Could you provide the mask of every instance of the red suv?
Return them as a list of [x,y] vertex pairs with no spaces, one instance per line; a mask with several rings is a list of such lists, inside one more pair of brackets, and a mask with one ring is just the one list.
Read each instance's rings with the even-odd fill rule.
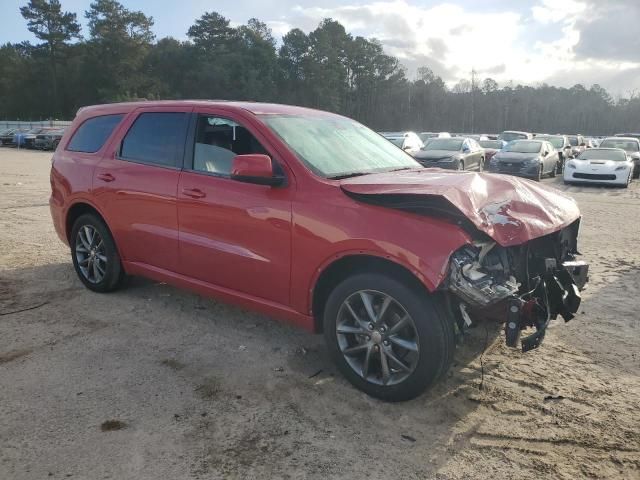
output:
[[[73,264],[81,281],[91,290],[108,293],[121,285],[125,275],[141,275],[240,304],[324,335],[339,369],[357,388],[387,401],[414,398],[448,369],[457,338],[480,316],[506,320],[506,343],[527,350],[539,346],[549,321],[559,315],[570,320],[580,301],[579,289],[586,283],[587,265],[575,259],[580,216],[574,200],[553,189],[514,177],[427,169],[386,139],[353,120],[329,113],[297,107],[255,103],[196,101],[166,101],[100,105],[81,109],[54,153],[51,175],[51,214],[59,237],[70,246]],[[532,333],[520,339],[520,331],[530,328]]]

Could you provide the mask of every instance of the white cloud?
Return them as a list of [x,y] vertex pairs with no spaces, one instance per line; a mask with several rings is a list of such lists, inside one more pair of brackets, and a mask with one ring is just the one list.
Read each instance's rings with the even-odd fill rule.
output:
[[418,67],[425,65],[430,67],[451,85],[462,79],[469,79],[473,68],[482,76],[490,76],[502,83],[510,82],[532,84],[548,81],[565,86],[582,83],[588,86],[595,81],[604,81],[615,78],[611,88],[624,88],[620,73],[640,69],[640,63],[615,61],[611,59],[585,59],[576,57],[576,48],[580,44],[582,23],[592,9],[587,7],[588,0],[540,0],[528,10],[514,5],[502,11],[476,9],[471,10],[451,0],[436,5],[424,6],[408,3],[412,0],[375,0],[365,5],[347,4],[332,8],[296,6],[291,14],[269,23],[276,34],[282,35],[295,26],[307,32],[315,29],[322,18],[332,18],[343,24],[348,33],[380,39],[387,53],[397,57],[407,66],[409,77],[413,76]]
[[542,0],[541,4],[532,7],[532,15],[535,20],[544,24],[564,22],[574,22],[579,16],[584,14],[588,6],[583,2],[572,0]]
[[316,25],[323,18],[330,17],[342,23],[349,32],[379,39],[385,47],[386,51],[413,66],[414,60],[429,57],[462,76],[469,76],[472,68],[479,70],[493,69],[513,52],[511,45],[518,38],[520,27],[520,15],[514,12],[486,13],[471,12],[457,5],[445,3],[428,8],[412,5],[403,0],[375,2],[367,5],[347,5],[331,9],[317,7],[307,8],[297,7],[295,11],[297,16],[304,18],[306,24]]

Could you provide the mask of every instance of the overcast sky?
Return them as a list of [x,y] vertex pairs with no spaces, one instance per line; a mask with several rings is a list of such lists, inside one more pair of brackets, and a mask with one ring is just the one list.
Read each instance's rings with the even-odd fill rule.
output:
[[[503,85],[507,82],[535,84],[542,82],[562,86],[599,83],[616,95],[640,94],[640,0],[388,0],[374,1],[352,0],[244,0],[224,1],[202,0],[120,0],[127,8],[141,11],[154,17],[156,37],[170,36],[185,40],[188,27],[205,11],[216,10],[236,24],[244,23],[253,16],[269,24],[278,38],[295,26],[307,32],[315,28],[322,18],[330,17],[343,23],[350,34],[379,38],[388,53],[399,57],[412,77],[418,66],[429,66],[449,83],[469,77],[473,67],[482,78],[490,76]],[[2,0],[0,20],[0,43],[33,40],[18,10],[27,0]],[[84,13],[90,2],[78,0],[61,0],[64,9],[76,12],[84,26]]]

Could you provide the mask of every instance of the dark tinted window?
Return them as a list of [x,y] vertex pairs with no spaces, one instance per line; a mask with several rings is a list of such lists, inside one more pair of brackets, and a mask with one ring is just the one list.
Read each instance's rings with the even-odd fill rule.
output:
[[176,166],[178,158],[183,152],[187,119],[187,114],[170,112],[144,113],[140,114],[124,138],[121,147],[120,156],[125,159],[164,166]]
[[68,145],[67,150],[80,152],[93,153],[101,149],[104,144],[123,117],[122,113],[115,115],[108,115],[91,118],[85,121],[76,131]]

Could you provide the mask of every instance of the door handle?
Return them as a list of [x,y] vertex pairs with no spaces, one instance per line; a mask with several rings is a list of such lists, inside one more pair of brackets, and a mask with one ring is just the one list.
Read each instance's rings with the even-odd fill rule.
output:
[[115,180],[115,178],[112,174],[108,173],[102,173],[97,175],[97,178],[105,182],[111,182]]
[[192,188],[188,189],[186,188],[182,190],[182,194],[189,197],[194,198],[203,198],[207,195],[204,192],[196,188]]

